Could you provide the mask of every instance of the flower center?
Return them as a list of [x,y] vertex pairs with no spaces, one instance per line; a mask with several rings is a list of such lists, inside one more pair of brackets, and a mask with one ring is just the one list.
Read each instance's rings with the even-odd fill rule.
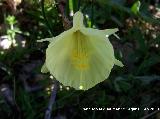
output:
[[73,33],[74,44],[74,47],[72,51],[71,52],[71,62],[74,67],[79,70],[85,70],[89,68],[89,53],[87,45],[87,39],[85,35],[83,35],[79,30]]
[[71,55],[71,60],[72,64],[76,69],[81,70],[85,70],[89,68],[88,59],[88,54],[87,54],[84,52],[77,52],[77,50],[73,50],[72,54]]

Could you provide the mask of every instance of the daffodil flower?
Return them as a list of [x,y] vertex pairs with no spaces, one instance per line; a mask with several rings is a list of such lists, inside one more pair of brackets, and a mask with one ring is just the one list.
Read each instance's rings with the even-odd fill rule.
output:
[[49,41],[50,43],[46,51],[46,60],[41,70],[44,73],[49,72],[61,83],[66,86],[70,86],[78,90],[80,89],[83,90],[88,90],[88,89],[93,87],[97,84],[107,79],[114,65],[114,64],[122,67],[123,65],[120,61],[116,59],[114,55],[114,51],[112,45],[109,40],[108,37],[118,31],[118,29],[109,29],[101,30],[90,28],[86,28],[83,23],[83,14],[79,11],[74,14],[73,21],[73,27],[57,36],[52,38],[43,39],[40,41]]

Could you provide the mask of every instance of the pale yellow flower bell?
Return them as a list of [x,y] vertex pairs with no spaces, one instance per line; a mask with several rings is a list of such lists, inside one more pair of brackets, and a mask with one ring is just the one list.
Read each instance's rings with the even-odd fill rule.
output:
[[49,72],[61,83],[66,86],[70,86],[78,90],[80,89],[82,90],[86,90],[105,80],[109,75],[114,65],[114,64],[122,67],[123,65],[120,61],[115,58],[114,53],[113,47],[108,38],[109,35],[113,34],[119,30],[117,29],[111,29],[101,30],[90,28],[86,28],[83,23],[83,14],[79,11],[74,14],[73,21],[73,27],[57,36],[52,38],[43,39],[40,41],[50,41],[50,43],[46,51],[46,60],[44,66],[43,66],[41,71],[44,73]]

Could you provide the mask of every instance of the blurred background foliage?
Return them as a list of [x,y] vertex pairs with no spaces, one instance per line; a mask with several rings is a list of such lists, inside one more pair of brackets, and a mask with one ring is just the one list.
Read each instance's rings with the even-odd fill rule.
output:
[[[103,82],[86,91],[76,91],[69,87],[65,87],[61,85],[57,93],[56,101],[53,105],[52,118],[57,119],[73,119],[77,118],[84,119],[101,119],[105,118],[112,119],[133,119],[137,118],[146,119],[160,119],[160,113],[157,109],[160,105],[160,24],[160,0],[95,0],[61,0],[61,3],[65,1],[64,10],[64,15],[71,21],[74,13],[80,8],[84,14],[86,26],[100,29],[115,28],[119,28],[119,32],[116,34],[121,38],[117,40],[116,36],[111,36],[110,39],[115,49],[115,55],[125,64],[124,68],[114,67],[109,78]],[[40,71],[45,58],[45,50],[47,47],[48,43],[37,43],[37,40],[44,38],[56,36],[57,35],[64,31],[62,15],[58,8],[58,0],[0,0],[0,118],[5,119],[43,119],[46,111],[53,85],[53,77],[48,74],[42,74]],[[131,107],[139,107],[140,111],[122,110],[118,111],[114,110],[110,111],[105,110],[101,111],[91,110],[82,110],[86,107],[112,107],[119,107],[127,109]],[[154,110],[150,110],[150,108],[155,108]],[[147,107],[147,111],[143,109]]]

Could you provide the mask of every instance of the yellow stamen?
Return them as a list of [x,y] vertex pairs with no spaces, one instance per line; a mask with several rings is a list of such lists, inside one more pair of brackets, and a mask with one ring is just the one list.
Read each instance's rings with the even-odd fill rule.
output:
[[88,63],[88,59],[89,59],[87,54],[82,52],[77,53],[74,49],[71,55],[71,61],[75,68],[80,70],[84,70],[88,69],[89,65]]

